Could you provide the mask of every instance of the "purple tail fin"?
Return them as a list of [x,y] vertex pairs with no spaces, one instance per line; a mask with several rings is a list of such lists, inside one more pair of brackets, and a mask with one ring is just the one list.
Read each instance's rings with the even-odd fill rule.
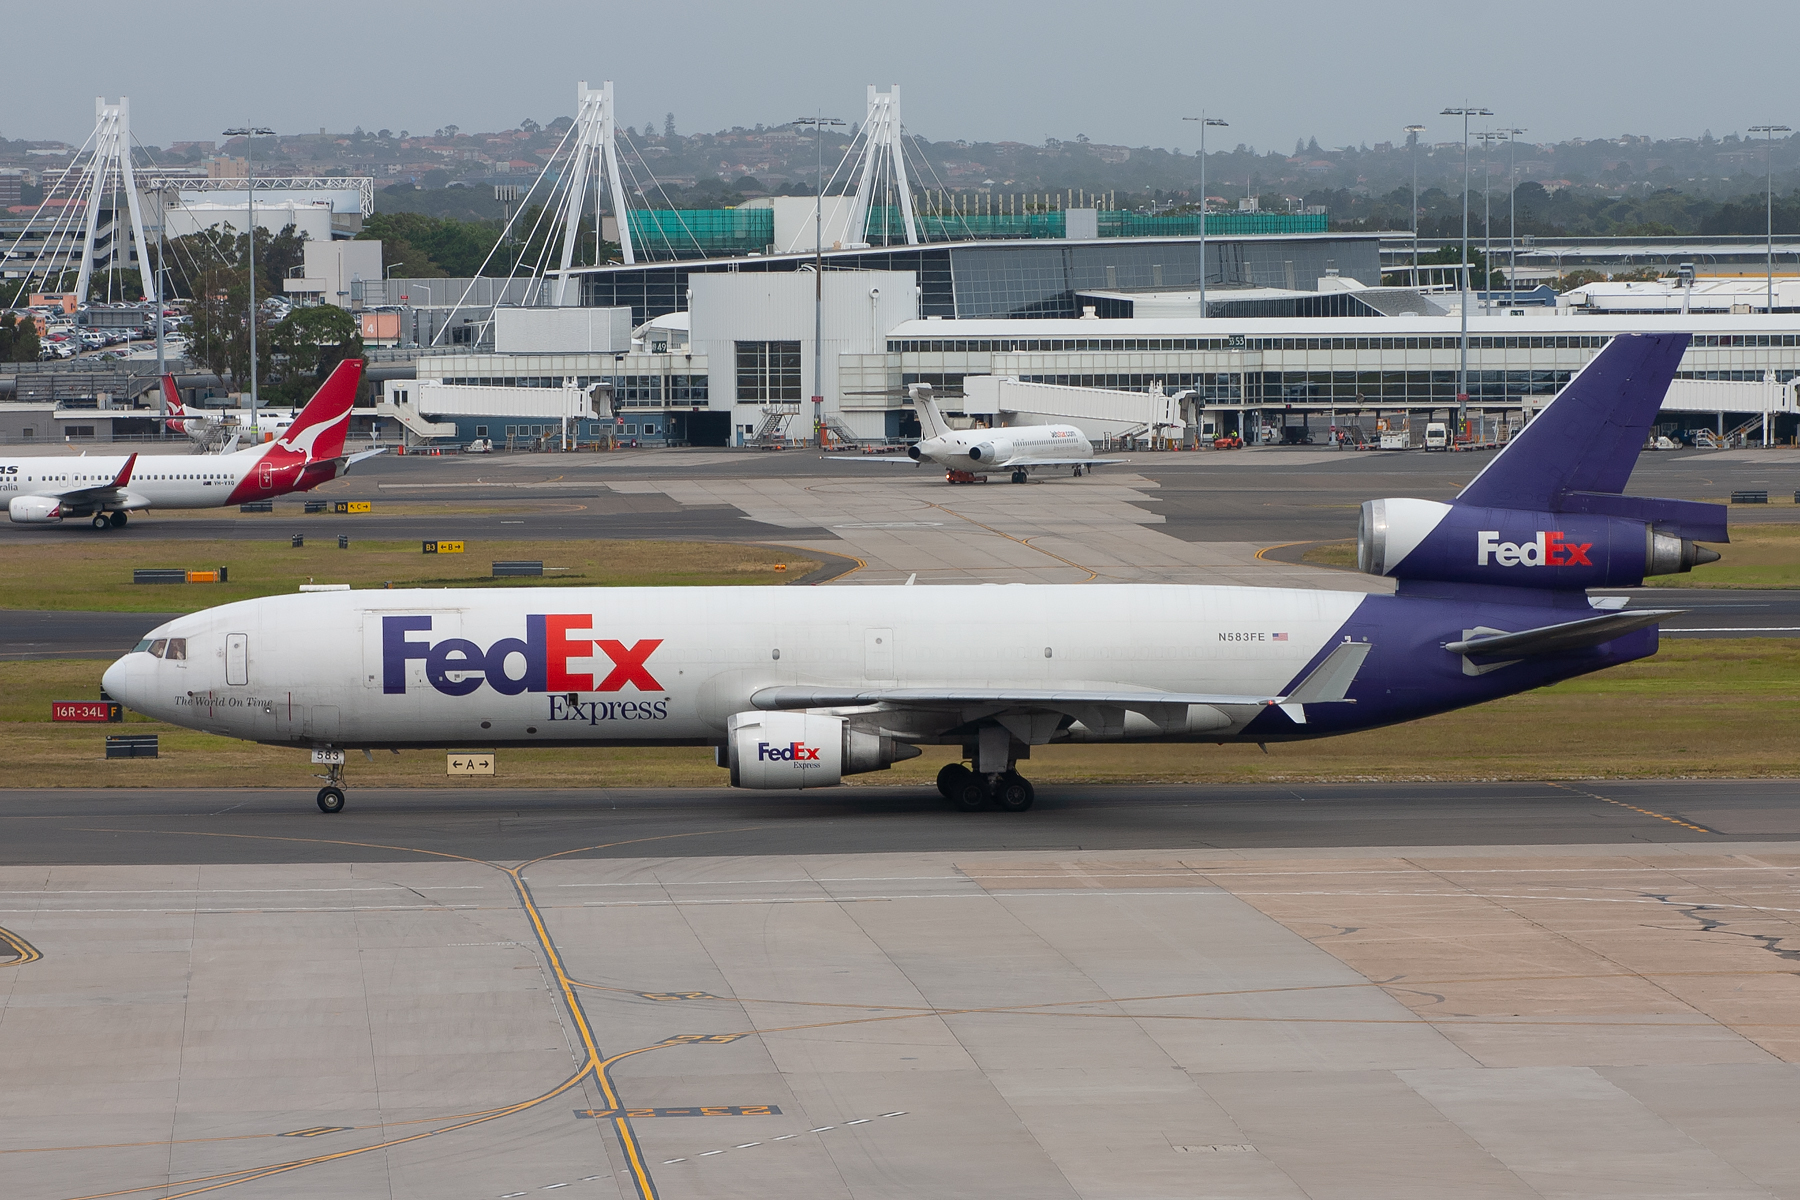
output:
[[1457,496],[1457,504],[1534,511],[1558,510],[1566,493],[1622,493],[1688,344],[1688,333],[1618,335]]

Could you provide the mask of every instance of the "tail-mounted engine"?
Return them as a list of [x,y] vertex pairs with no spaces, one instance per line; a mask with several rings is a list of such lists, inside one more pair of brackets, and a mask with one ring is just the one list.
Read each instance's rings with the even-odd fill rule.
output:
[[1727,541],[1721,506],[1631,497],[1573,494],[1570,506],[1584,505],[1589,511],[1530,512],[1400,498],[1369,501],[1362,506],[1358,540],[1358,568],[1366,573],[1399,579],[1553,589],[1631,586],[1650,576],[1684,572],[1721,556],[1696,540]]
[[969,454],[970,459],[979,463],[992,463],[1004,461],[1012,457],[1015,449],[1011,439],[1000,439],[994,441],[981,443],[971,448]]
[[919,756],[921,750],[882,733],[859,727],[853,718],[804,712],[754,712],[736,713],[729,718],[727,747],[731,786],[753,789],[799,789],[837,786],[843,776],[885,769],[895,762]]

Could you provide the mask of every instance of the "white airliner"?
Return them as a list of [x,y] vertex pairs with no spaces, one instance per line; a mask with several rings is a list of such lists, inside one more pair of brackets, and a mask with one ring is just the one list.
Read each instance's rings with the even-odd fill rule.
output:
[[347,359],[338,366],[279,439],[226,454],[199,456],[105,456],[0,458],[0,499],[6,499],[9,519],[17,524],[56,524],[69,519],[90,519],[96,529],[124,527],[130,512],[156,508],[210,508],[258,500],[310,489],[345,472],[353,464],[380,451],[345,456],[344,445],[363,361]]
[[[1067,424],[1022,425],[991,429],[953,430],[937,409],[930,384],[908,385],[924,437],[908,449],[908,457],[917,464],[928,462],[944,467],[949,482],[967,482],[990,475],[1008,474],[1012,483],[1025,483],[1031,473],[1052,469],[1068,469],[1077,477],[1098,466],[1121,463],[1129,460],[1095,457],[1092,445],[1080,430]],[[854,456],[832,456],[842,461],[897,462],[901,460]]]

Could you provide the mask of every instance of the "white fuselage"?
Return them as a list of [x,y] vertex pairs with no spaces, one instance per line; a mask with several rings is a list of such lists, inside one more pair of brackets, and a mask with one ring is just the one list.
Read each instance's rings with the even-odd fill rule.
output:
[[1091,460],[1094,454],[1092,445],[1079,429],[1068,425],[1025,425],[988,429],[955,430],[916,442],[917,459],[931,461],[947,469],[977,475],[1009,472],[1020,469],[1039,470],[1058,461],[1067,461],[1070,465]]
[[[1022,587],[809,589],[755,588],[374,591],[268,597],[177,617],[145,639],[184,638],[180,660],[134,652],[119,660],[104,676],[108,694],[146,715],[236,738],[314,746],[466,747],[558,743],[632,745],[717,743],[760,690],[785,686],[1043,688],[1277,694],[1328,644],[1365,598],[1359,592],[1179,586]],[[975,716],[955,710],[911,717],[909,740],[956,742],[955,727]]]
[[[196,456],[181,455],[139,456],[125,488],[128,502],[113,507],[133,510],[153,507],[171,509],[218,507],[230,503],[241,485],[256,472],[264,454],[259,446],[228,455]],[[0,505],[22,496],[58,496],[83,487],[104,487],[116,478],[127,462],[127,456],[0,458]]]

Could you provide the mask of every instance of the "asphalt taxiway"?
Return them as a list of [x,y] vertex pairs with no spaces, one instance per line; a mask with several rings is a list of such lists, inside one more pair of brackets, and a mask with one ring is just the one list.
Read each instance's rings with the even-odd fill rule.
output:
[[[1800,1197],[1790,1132],[1799,1107],[1800,811],[1792,781],[1751,779],[1043,788],[1030,814],[954,813],[929,789],[871,787],[774,797],[720,789],[354,789],[345,813],[319,814],[307,790],[7,790],[0,801],[0,1191],[29,1200],[123,1194],[382,1197],[983,1197]],[[1451,496],[1486,457],[1275,451],[1154,456],[1091,479],[956,488],[907,467],[711,452],[379,460],[373,473],[330,484],[324,498],[373,498],[373,514],[152,514],[122,531],[7,529],[6,540],[51,547],[68,538],[240,537],[685,538],[800,544],[856,566],[840,582],[1178,581],[1385,589],[1384,581],[1281,559],[1271,547],[1352,536],[1359,502],[1378,495]],[[1791,486],[1788,451],[1644,456],[1631,490],[1688,499]],[[1681,608],[1672,636],[1785,636],[1800,614],[1790,593],[1637,588],[1631,605]],[[162,619],[157,614],[13,613],[0,623],[0,658],[110,656]],[[1733,521],[1793,520],[1792,508],[1734,508]]]
[[305,796],[264,792],[5,794],[0,799],[0,1102],[0,1145],[8,1196],[185,1195],[512,1198],[552,1191],[595,1197],[1296,1197],[1793,1196],[1800,1183],[1785,1136],[1800,1105],[1800,1027],[1792,1021],[1800,841],[1786,783],[1321,786],[1228,789],[1050,789],[1031,815],[951,814],[934,798],[865,792],[765,803],[729,793],[369,793],[336,817],[306,811]]

